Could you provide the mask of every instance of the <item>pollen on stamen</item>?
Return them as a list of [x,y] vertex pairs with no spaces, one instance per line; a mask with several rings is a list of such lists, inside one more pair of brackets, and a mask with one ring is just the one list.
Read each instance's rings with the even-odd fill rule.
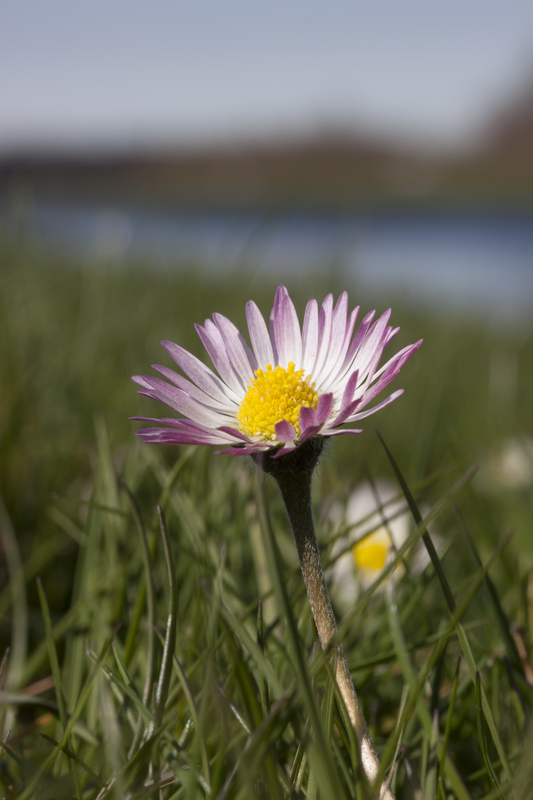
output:
[[296,370],[294,363],[290,362],[287,369],[278,365],[273,369],[271,364],[266,365],[266,370],[258,369],[255,373],[255,377],[250,383],[237,415],[241,430],[247,435],[255,437],[260,436],[272,441],[276,440],[275,425],[282,420],[286,420],[294,426],[298,437],[300,433],[299,420],[300,407],[305,406],[316,409],[319,398],[309,375],[304,379],[304,369]]

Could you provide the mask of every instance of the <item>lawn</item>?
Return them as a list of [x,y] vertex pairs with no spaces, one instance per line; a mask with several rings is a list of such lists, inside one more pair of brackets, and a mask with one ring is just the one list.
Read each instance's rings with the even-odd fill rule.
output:
[[[147,264],[86,263],[44,253],[24,243],[0,248],[0,614],[3,751],[0,757],[0,796],[12,798],[335,798],[370,798],[347,713],[332,680],[333,664],[318,649],[292,536],[279,492],[248,457],[215,456],[208,447],[142,445],[128,417],[165,415],[156,402],[137,395],[130,375],[150,373],[152,362],[172,366],[159,340],[175,341],[208,362],[193,326],[218,310],[245,331],[245,302],[252,297],[267,316],[277,284],[247,269],[233,275],[205,274],[199,265],[153,273]],[[390,353],[422,337],[425,342],[392,385],[406,393],[388,408],[365,420],[363,434],[338,438],[327,446],[314,481],[314,512],[327,579],[335,583],[334,564],[364,532],[370,513],[351,518],[347,511],[353,490],[385,481],[394,486],[395,501],[407,494],[411,505],[408,540],[389,558],[386,574],[370,585],[353,571],[352,599],[334,602],[349,668],[385,774],[395,765],[393,784],[398,798],[531,798],[532,789],[533,487],[533,329],[493,327],[488,320],[409,306],[396,297],[385,297],[377,311],[393,306],[392,324],[401,326]],[[286,281],[301,319],[307,299],[344,290],[338,276]],[[423,557],[427,526],[439,552],[438,566]],[[376,306],[349,287],[351,304],[360,303],[362,314]],[[393,502],[383,504],[379,526],[399,515]],[[417,508],[427,522],[416,523]]]

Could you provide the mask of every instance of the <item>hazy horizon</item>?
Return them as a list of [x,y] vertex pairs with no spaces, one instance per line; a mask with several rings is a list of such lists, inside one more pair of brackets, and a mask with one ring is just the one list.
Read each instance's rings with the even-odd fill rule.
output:
[[123,0],[96,0],[90,6],[55,0],[38,7],[32,0],[6,3],[0,13],[0,155],[29,152],[102,152],[160,148],[264,143],[314,137],[329,132],[387,140],[423,147],[454,148],[466,146],[482,134],[492,116],[512,101],[533,77],[533,6],[520,2],[488,2],[484,0],[457,0],[429,5],[421,0],[399,4],[393,0],[380,0],[371,4],[334,0],[327,4],[273,1],[266,7],[237,0],[196,2],[157,0],[149,5]]

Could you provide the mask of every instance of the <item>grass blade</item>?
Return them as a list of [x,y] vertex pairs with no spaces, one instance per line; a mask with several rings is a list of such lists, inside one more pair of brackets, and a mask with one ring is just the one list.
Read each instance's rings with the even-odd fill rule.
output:
[[458,659],[454,678],[449,706],[446,721],[441,754],[439,761],[439,780],[443,779],[445,761],[444,757],[447,752],[449,739],[452,725],[459,679],[460,659]]
[[50,736],[44,733],[38,733],[42,738],[46,740],[66,754],[69,758],[73,760],[83,768],[97,784],[101,788],[105,785],[99,776],[81,759],[73,752]]
[[[270,701],[267,682],[266,681],[263,672],[259,666],[258,668],[258,674],[260,694],[261,705],[263,717],[267,716],[270,709]],[[265,648],[264,635],[263,606],[262,601],[259,600],[257,616],[257,643],[264,656]]]
[[[483,578],[498,559],[502,551],[510,540],[509,534],[498,546],[491,557],[486,563],[481,571],[476,576],[471,585],[464,595],[454,613],[444,627],[424,667],[418,677],[415,690],[410,693],[397,725],[397,731],[401,730],[403,726],[410,716],[416,704],[417,700],[430,673],[441,656],[451,634],[471,603],[472,599],[482,584]],[[383,755],[381,771],[385,770],[384,766],[392,756],[399,733],[390,737]],[[453,787],[458,796],[465,799],[471,797],[461,781],[458,786]]]
[[[8,688],[15,688],[25,665],[27,654],[28,626],[28,605],[23,567],[17,540],[8,513],[1,496],[0,497],[0,539],[4,552],[10,579],[12,606],[11,640],[7,682]],[[12,724],[10,712],[6,719],[6,727],[10,729]]]
[[62,686],[61,674],[57,652],[53,636],[51,619],[48,605],[41,580],[37,577],[37,586],[45,627],[46,639],[52,675],[54,679],[55,691],[59,717],[63,734],[67,728],[67,712],[65,698]]
[[[456,610],[456,604],[441,563],[428,531],[424,530],[422,537],[440,584],[450,612],[453,616]],[[481,685],[481,697],[482,705],[492,737],[508,781],[512,781],[512,771],[493,718],[492,711],[484,690]],[[409,507],[417,525],[423,524],[422,516],[405,480],[395,460],[384,441],[378,432],[378,435],[408,503]],[[466,632],[461,622],[457,619],[456,632],[473,681],[475,684],[477,669],[474,658]]]
[[158,507],[160,526],[167,569],[168,587],[169,592],[167,625],[165,642],[159,677],[155,695],[154,726],[159,729],[162,721],[170,683],[172,668],[172,659],[175,649],[177,600],[174,561],[164,514],[162,508]]
[[[128,495],[134,511],[138,529],[144,568],[144,590],[146,594],[147,618],[147,659],[145,683],[143,694],[143,702],[148,703],[153,681],[155,650],[154,628],[155,622],[155,594],[152,563],[146,530],[141,511],[135,498],[123,478],[120,483]],[[128,665],[133,652],[135,637],[140,620],[143,598],[142,590],[139,594],[138,605],[133,618],[133,622],[128,631],[124,652],[124,663]]]
[[492,784],[495,789],[499,788],[499,784],[492,765],[488,751],[481,701],[481,680],[479,670],[476,674],[476,721],[478,733],[478,738],[480,745],[483,759],[487,772]]
[[[180,662],[175,652],[173,655],[173,664],[189,707],[193,726],[199,741],[205,782],[208,787],[211,781],[208,754],[205,740],[203,734],[196,705],[192,691]],[[161,633],[157,631],[162,642],[164,645],[164,639]]]
[[[389,628],[397,657],[407,684],[414,700],[416,711],[423,728],[426,741],[433,737],[434,722],[419,690],[420,679],[417,680],[406,645],[402,630],[395,599],[394,581],[390,576],[387,585]],[[466,791],[453,762],[444,748],[437,748],[440,753],[446,774],[459,797],[465,797]],[[449,639],[442,634],[437,643],[443,653]]]
[[[484,581],[483,585],[489,606],[491,609],[497,625],[511,665],[520,675],[525,682],[525,677],[522,665],[516,644],[511,632],[509,622],[507,616],[503,610],[493,583],[488,574]],[[471,533],[462,516],[458,509],[456,509],[456,515],[460,523],[463,536],[468,545],[476,565],[480,568],[482,564]]]

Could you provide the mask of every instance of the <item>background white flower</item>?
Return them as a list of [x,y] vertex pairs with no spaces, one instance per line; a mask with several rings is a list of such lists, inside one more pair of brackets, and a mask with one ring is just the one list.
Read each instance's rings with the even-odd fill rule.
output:
[[[331,556],[336,560],[328,572],[331,594],[335,603],[342,612],[348,611],[360,592],[371,585],[385,566],[392,546],[397,549],[403,544],[414,527],[411,515],[404,497],[399,497],[400,490],[397,485],[385,479],[379,479],[372,483],[361,483],[350,496],[344,510],[336,505],[332,516],[337,527],[349,527],[348,533],[335,541]],[[430,561],[421,541],[410,555],[410,567],[413,574],[422,571]],[[400,564],[392,574],[398,580],[405,572]],[[441,540],[433,535],[434,542],[437,547]]]
[[494,445],[489,451],[488,455],[481,461],[479,471],[475,478],[477,487],[487,493],[506,490],[517,491],[529,488],[533,483],[533,438],[525,436],[508,437]]

